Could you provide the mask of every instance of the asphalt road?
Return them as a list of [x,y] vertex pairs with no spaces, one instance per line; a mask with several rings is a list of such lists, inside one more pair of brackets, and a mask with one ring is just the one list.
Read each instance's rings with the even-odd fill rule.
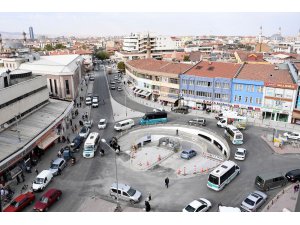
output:
[[[144,201],[150,191],[152,196],[151,207],[154,211],[180,211],[189,203],[193,200],[201,197],[206,198],[212,202],[213,206],[211,211],[217,211],[217,204],[221,202],[222,204],[232,206],[238,206],[250,192],[256,190],[254,186],[254,180],[257,175],[261,173],[277,171],[284,173],[288,170],[298,168],[300,160],[300,155],[280,155],[274,154],[270,147],[259,137],[268,130],[256,127],[250,127],[243,133],[245,142],[242,146],[248,150],[248,154],[245,161],[236,163],[241,167],[241,174],[236,178],[222,191],[216,192],[206,187],[207,179],[207,175],[202,175],[190,178],[177,179],[174,175],[174,171],[167,168],[158,167],[153,170],[145,172],[138,172],[124,166],[119,162],[129,160],[125,154],[118,155],[118,174],[119,182],[128,184],[141,191],[143,195],[143,200],[133,207],[144,207]],[[82,204],[88,197],[92,199],[96,197],[108,200],[114,202],[109,196],[109,187],[115,180],[115,174],[114,153],[102,144],[102,146],[106,151],[105,156],[101,157],[98,152],[95,157],[91,159],[86,159],[82,158],[82,151],[77,155],[78,161],[75,166],[69,166],[64,170],[62,175],[55,178],[48,188],[53,187],[60,188],[63,192],[63,197],[60,202],[52,206],[49,211],[66,212],[74,212],[79,211]],[[100,133],[101,137],[108,140],[116,134],[113,128],[114,122],[108,87],[104,72],[101,66],[100,70],[96,71],[96,77],[94,83],[94,95],[98,95],[100,99],[100,103],[98,108],[91,109],[91,117],[95,123],[92,130]],[[185,124],[192,117],[188,115],[169,113],[170,123],[181,123]],[[127,105],[128,107],[141,112],[151,111],[153,109],[135,102],[127,98]],[[55,150],[46,153],[38,168],[49,167],[50,160],[54,158],[57,151]],[[207,120],[207,128],[223,135],[224,129],[216,127],[216,120]],[[111,91],[112,97],[121,104],[125,106],[125,98],[123,92]],[[96,125],[101,118],[106,118],[109,122],[106,129],[99,131]],[[170,179],[170,186],[167,190],[164,186],[164,180],[167,175]],[[270,200],[279,190],[278,188],[267,193]],[[236,147],[230,144],[231,149],[231,160]],[[33,209],[27,207],[25,211],[30,211]],[[103,98],[106,104],[100,104]],[[37,197],[41,197],[41,192]],[[53,148],[59,148],[58,145]]]

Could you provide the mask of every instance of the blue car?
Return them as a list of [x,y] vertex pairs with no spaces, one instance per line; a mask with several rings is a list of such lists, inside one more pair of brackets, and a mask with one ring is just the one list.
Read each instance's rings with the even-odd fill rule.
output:
[[184,150],[183,152],[182,150],[181,157],[181,158],[188,159],[189,159],[197,155],[197,152],[194,150]]

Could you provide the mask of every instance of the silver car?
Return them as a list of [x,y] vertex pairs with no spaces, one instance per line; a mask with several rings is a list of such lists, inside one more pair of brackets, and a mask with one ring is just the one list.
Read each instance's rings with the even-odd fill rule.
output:
[[66,166],[67,165],[65,160],[62,158],[58,158],[56,159],[52,162],[50,167],[49,170],[53,175],[54,176],[59,175],[58,169],[60,169],[62,171]]
[[[115,200],[118,197],[123,200],[128,201],[133,204],[138,203],[141,199],[142,193],[126,184],[118,183],[118,185],[115,183],[113,183],[110,188],[110,196],[114,198]],[[118,190],[117,192],[117,188],[118,186]]]
[[259,208],[265,203],[267,199],[267,195],[263,192],[259,191],[254,191],[253,193],[249,194],[249,196],[242,202],[241,207],[242,211],[251,212],[255,212]]

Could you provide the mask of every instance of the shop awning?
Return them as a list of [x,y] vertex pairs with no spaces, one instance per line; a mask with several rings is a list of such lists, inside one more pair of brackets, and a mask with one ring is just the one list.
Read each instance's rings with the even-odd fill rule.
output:
[[157,99],[159,100],[168,102],[175,103],[178,99],[171,98],[162,96],[161,96]]
[[15,167],[15,168],[10,171],[11,179],[13,179],[17,176],[22,173],[22,169],[18,166]]
[[49,146],[57,139],[58,139],[59,135],[55,134],[57,133],[52,132],[52,133],[42,140],[38,145],[39,148],[44,150]]

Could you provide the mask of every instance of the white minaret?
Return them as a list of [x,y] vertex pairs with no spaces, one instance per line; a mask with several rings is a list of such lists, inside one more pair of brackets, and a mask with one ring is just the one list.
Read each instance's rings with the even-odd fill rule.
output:
[[262,42],[262,26],[260,26],[260,30],[258,40],[259,44],[263,43]]

